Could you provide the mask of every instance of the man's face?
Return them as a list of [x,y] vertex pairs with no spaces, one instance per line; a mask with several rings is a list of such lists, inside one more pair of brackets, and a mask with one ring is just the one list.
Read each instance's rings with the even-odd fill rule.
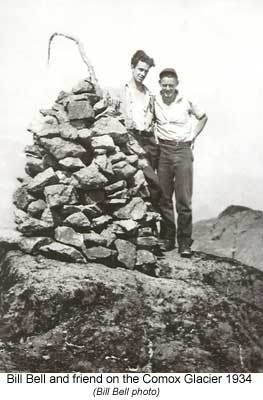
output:
[[147,75],[150,68],[150,66],[146,63],[142,61],[139,61],[135,67],[132,67],[132,74],[134,79],[136,83],[142,83]]
[[177,91],[176,89],[178,85],[178,81],[176,78],[176,77],[169,76],[165,76],[159,81],[161,88],[161,95],[162,95],[164,99],[170,100],[174,98]]

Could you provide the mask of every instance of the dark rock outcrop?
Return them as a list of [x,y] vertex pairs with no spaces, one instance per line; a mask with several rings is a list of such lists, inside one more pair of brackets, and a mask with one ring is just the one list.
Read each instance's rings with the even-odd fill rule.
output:
[[232,258],[242,262],[248,265],[254,266],[263,271],[263,212],[240,206],[236,206],[232,205],[219,214],[218,218],[197,222],[194,226],[194,244],[193,248],[198,251],[202,251],[220,256],[224,256]]
[[20,371],[31,372],[155,372],[263,372],[263,296],[263,273],[252,267],[246,267],[234,261],[196,253],[191,260],[181,259],[175,250],[169,253],[159,269],[159,278],[148,276],[137,271],[120,268],[109,268],[105,265],[94,263],[79,264],[51,260],[41,256],[26,255],[18,250],[8,250],[18,246],[18,238],[10,237],[6,247],[1,246],[2,256],[0,267],[1,314],[0,319],[1,352],[0,361],[0,372]]

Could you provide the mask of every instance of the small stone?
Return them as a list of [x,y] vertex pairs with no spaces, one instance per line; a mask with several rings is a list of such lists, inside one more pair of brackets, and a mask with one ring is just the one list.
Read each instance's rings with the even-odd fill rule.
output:
[[52,155],[58,160],[60,160],[67,157],[80,157],[86,154],[86,149],[79,144],[78,144],[71,142],[70,142],[59,137],[51,139],[41,139],[40,142],[41,144],[45,149],[47,151]]
[[116,239],[117,237],[115,233],[115,228],[112,224],[105,229],[101,231],[100,235],[105,239],[107,243],[106,244],[107,247],[110,247]]
[[23,221],[20,225],[18,225],[17,229],[26,236],[37,236],[50,235],[51,233],[51,226],[47,223],[41,220],[35,218],[29,217]]
[[148,236],[146,237],[137,237],[136,243],[139,248],[153,248],[160,245],[157,238],[153,236]]
[[46,137],[47,138],[51,138],[60,136],[60,131],[59,127],[55,118],[49,117],[45,117],[42,121],[38,121],[32,122],[28,128],[28,131],[32,133],[38,137],[38,138],[42,138]]
[[126,188],[127,184],[126,181],[122,180],[121,180],[109,185],[104,187],[105,193],[109,195],[115,192],[117,192],[125,188]]
[[93,108],[95,112],[96,115],[99,114],[104,111],[107,107],[107,102],[105,102],[105,99],[102,99],[97,102],[96,103]]
[[96,136],[108,135],[111,136],[115,144],[122,144],[127,142],[128,138],[128,136],[126,128],[120,123],[118,119],[113,117],[107,116],[108,117],[103,117],[97,120],[94,124],[92,128],[92,133]]
[[71,100],[67,105],[67,107],[68,117],[70,121],[79,120],[94,120],[95,114],[93,110],[92,106],[89,101],[77,101]]
[[139,197],[135,197],[126,205],[118,210],[114,212],[114,216],[119,219],[131,219],[131,218],[136,221],[144,218],[146,214],[147,208],[144,201],[140,198]]
[[107,156],[105,154],[103,155],[96,155],[93,160],[94,164],[98,166],[100,172],[108,179],[112,179],[114,176],[114,174],[111,163]]
[[46,207],[46,204],[44,200],[40,199],[35,201],[34,201],[30,203],[27,209],[28,214],[33,217],[37,217],[36,218],[40,217],[43,211]]
[[100,246],[96,247],[93,247],[86,249],[84,253],[87,260],[91,262],[102,263],[108,265],[112,267],[115,267],[114,258],[114,254],[115,256],[116,252],[110,249]]
[[109,155],[110,162],[111,160],[112,165],[117,163],[121,161],[126,161],[127,157],[123,152],[119,151],[114,154],[110,156]]
[[35,197],[34,197],[28,193],[27,189],[23,186],[21,187],[19,187],[15,192],[13,196],[13,204],[15,204],[17,208],[18,208],[25,211],[30,203],[35,200],[36,200]]
[[132,180],[132,185],[138,187],[136,188],[140,188],[142,186],[148,185],[147,184],[145,177],[145,176],[142,170],[139,170],[133,175]]
[[136,258],[136,246],[130,242],[125,240],[120,239],[116,239],[114,243],[118,253],[117,258],[118,262],[125,268],[133,270],[135,266]]
[[43,149],[42,148],[35,144],[31,145],[26,145],[24,149],[24,152],[28,155],[41,159],[44,154]]
[[77,199],[77,195],[73,186],[60,184],[48,186],[44,189],[44,193],[46,198],[46,201],[50,208],[53,208],[62,206],[65,204],[76,204],[78,200]]
[[131,164],[133,164],[131,165],[137,164],[138,160],[138,156],[135,154],[131,155],[126,156],[126,161],[127,161]]
[[83,231],[88,229],[89,230],[91,226],[91,224],[89,220],[84,213],[80,212],[75,212],[77,213],[72,214],[65,219],[64,222],[65,224],[70,226],[74,228],[78,231]]
[[47,168],[52,167],[55,171],[58,167],[58,163],[55,157],[50,154],[46,153],[43,157],[43,165],[44,169],[49,169]]
[[99,190],[88,190],[88,192],[82,192],[81,197],[81,202],[86,205],[90,205],[99,203],[103,203],[105,200],[105,194],[103,190]]
[[60,226],[55,229],[55,239],[59,242],[77,247],[81,249],[82,248],[84,244],[83,235],[77,232],[72,228],[70,227]]
[[103,236],[99,234],[94,232],[89,232],[91,233],[84,233],[83,236],[86,247],[101,246],[105,246],[107,245],[107,241]]
[[43,160],[35,157],[29,156],[27,156],[27,161],[25,167],[25,171],[29,176],[34,177],[38,174],[38,173],[43,172],[44,169]]
[[95,93],[95,89],[93,84],[89,81],[84,79],[85,80],[82,80],[76,85],[72,88],[72,92],[75,94],[90,93]]
[[115,174],[118,179],[124,179],[126,180],[132,177],[136,172],[136,168],[135,168],[130,164],[125,161],[121,161],[113,165],[113,170]]
[[118,220],[114,222],[119,226],[126,232],[133,235],[134,234],[137,232],[139,225],[137,222],[131,219],[129,220]]
[[69,123],[64,123],[61,127],[61,131],[60,136],[65,139],[74,140],[76,140],[78,136],[78,130]]
[[68,157],[59,161],[59,165],[67,170],[72,171],[76,171],[80,169],[81,168],[85,167],[85,165],[81,160],[80,158],[72,157]]
[[14,211],[15,222],[16,224],[20,224],[22,223],[29,217],[28,214],[20,209],[17,209],[17,207]]
[[28,254],[37,254],[40,247],[51,243],[52,241],[52,239],[48,237],[23,237],[19,243],[19,248],[23,251]]
[[49,225],[53,227],[55,224],[54,217],[52,212],[50,208],[48,207],[46,207],[41,216],[41,220]]
[[77,172],[73,174],[74,182],[74,183],[77,188],[86,189],[86,190],[91,189],[98,189],[104,187],[108,182],[107,178],[102,174],[100,173],[98,168],[94,163],[89,166],[81,169]]
[[114,199],[109,199],[105,201],[105,204],[115,206],[122,206],[127,203],[127,199],[125,198],[126,199],[118,198],[112,198]]
[[51,242],[53,243],[40,247],[39,251],[40,253],[53,258],[57,259],[57,260],[83,263],[87,263],[83,255],[76,249],[75,248],[68,245],[56,242]]
[[70,173],[67,171],[63,171],[57,170],[56,173],[57,176],[60,184],[69,185],[71,184],[71,177],[72,179],[71,173]]
[[90,204],[92,205],[67,205],[63,206],[63,214],[66,216],[68,216],[74,213],[81,212],[83,212],[86,216],[87,217],[92,219],[93,218],[100,216],[102,213],[101,209],[95,204]]
[[78,139],[79,139],[85,143],[89,144],[90,143],[90,139],[92,134],[91,130],[87,128],[83,128],[85,129],[81,129],[77,130]]
[[143,249],[139,249],[137,252],[137,255],[136,266],[140,266],[150,264],[155,264],[157,261],[157,259],[153,253],[147,250]]
[[108,224],[108,223],[112,221],[112,217],[108,215],[102,215],[102,216],[95,218],[92,220],[92,224],[94,228],[101,228]]
[[110,195],[108,195],[108,199],[118,198],[119,199],[127,199],[128,197],[128,189],[123,189],[123,190],[116,192]]
[[107,150],[108,151],[114,150],[115,149],[115,145],[111,137],[106,135],[102,136],[94,137],[91,139],[91,145],[93,149],[98,149],[98,148]]
[[55,173],[53,169],[54,168],[49,168],[46,170],[36,175],[32,180],[28,186],[28,191],[31,193],[35,194],[40,193],[44,190],[45,186],[51,185],[57,183],[58,181],[57,175]]

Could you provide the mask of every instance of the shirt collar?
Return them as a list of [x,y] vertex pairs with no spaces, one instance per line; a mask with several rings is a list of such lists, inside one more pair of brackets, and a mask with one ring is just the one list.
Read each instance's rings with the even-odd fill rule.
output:
[[[175,99],[171,104],[179,103],[181,100],[182,102],[183,96],[180,91],[177,91],[177,95]],[[162,99],[162,96],[160,91],[159,95],[159,99],[163,100]]]

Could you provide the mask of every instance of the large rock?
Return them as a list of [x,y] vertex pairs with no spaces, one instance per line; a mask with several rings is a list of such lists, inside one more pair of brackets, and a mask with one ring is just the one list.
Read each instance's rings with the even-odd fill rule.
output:
[[80,157],[86,154],[86,150],[79,144],[74,143],[63,139],[59,137],[58,138],[48,139],[41,139],[40,142],[44,149],[47,151],[58,160],[65,159],[63,158],[70,157]]
[[58,164],[65,169],[71,171],[76,171],[80,169],[81,168],[85,167],[85,165],[81,160],[80,158],[74,157],[67,157],[61,160],[60,160]]
[[136,172],[136,168],[135,168],[130,164],[125,161],[121,161],[113,165],[113,170],[115,174],[118,179],[124,179],[126,180],[132,177]]
[[37,254],[39,250],[40,247],[50,244],[52,241],[53,240],[49,237],[22,237],[19,243],[19,248],[24,252],[28,254]]
[[117,250],[118,254],[117,258],[119,263],[125,268],[130,269],[134,269],[136,261],[136,246],[127,240],[118,239],[116,240],[115,240],[114,244]]
[[106,135],[102,136],[94,137],[91,139],[91,145],[93,149],[98,149],[98,148],[107,150],[108,151],[114,150],[115,149],[115,145],[111,137]]
[[39,251],[46,256],[49,257],[57,259],[57,260],[74,262],[85,263],[86,261],[82,253],[73,247],[61,243],[55,242],[51,242],[53,243],[40,247]]
[[252,265],[263,270],[263,248],[262,244],[263,230],[263,212],[254,210],[241,206],[230,206],[221,213],[218,218],[197,222],[193,228],[193,234],[194,242],[193,247],[195,250],[202,251],[220,256],[224,256],[236,259],[249,265]]
[[77,195],[75,190],[73,186],[60,184],[55,185],[47,186],[44,191],[45,197],[46,197],[46,201],[50,208],[54,208],[62,206],[66,204],[68,205],[77,203]]
[[99,136],[106,135],[110,135],[113,139],[115,143],[115,144],[119,144],[126,143],[128,139],[128,136],[126,128],[120,123],[118,119],[117,119],[113,117],[107,116],[101,118],[96,121],[91,129],[92,129],[93,136],[94,135]]
[[107,240],[101,235],[94,232],[89,232],[91,233],[85,233],[84,232],[83,237],[86,247],[92,247],[101,246],[105,247],[107,244]]
[[114,216],[119,219],[132,219],[136,221],[143,219],[146,215],[147,207],[142,199],[138,197],[135,197],[125,206],[114,212]]
[[41,216],[42,213],[46,207],[46,204],[44,200],[40,199],[37,200],[30,203],[27,209],[27,212],[30,216],[35,217],[37,218]]
[[[193,256],[191,260],[182,260],[175,251],[170,252],[160,273],[160,278],[152,278],[134,270],[114,269],[98,264],[80,264],[50,260],[40,257],[36,258],[13,250],[4,256],[0,263],[1,319],[1,348],[0,369],[4,372],[66,372],[94,373],[99,371],[103,373],[177,373],[229,373],[234,371],[238,373],[261,372],[263,367],[262,327],[263,321],[263,273],[256,269],[225,260],[201,254]],[[10,363],[3,362],[9,357]]]
[[89,262],[95,262],[102,263],[111,267],[116,267],[116,263],[114,259],[115,251],[112,250],[101,246],[95,246],[97,247],[93,247],[87,248],[84,252],[85,256]]
[[80,212],[76,212],[67,217],[64,221],[64,224],[68,225],[72,227],[78,231],[85,231],[90,230],[91,226],[91,222],[90,221],[84,213]]
[[33,196],[29,194],[25,186],[20,186],[15,192],[13,196],[13,202],[16,206],[18,208],[22,210],[26,210],[28,206],[32,201],[37,200]]
[[37,194],[43,192],[44,188],[47,186],[52,185],[58,183],[58,178],[53,169],[49,168],[44,171],[36,175],[29,184],[27,188],[28,192],[33,194]]
[[60,242],[66,244],[80,248],[82,248],[84,244],[83,235],[77,232],[72,228],[70,227],[60,226],[55,229],[55,239]]
[[93,110],[92,106],[89,101],[84,100],[76,101],[72,99],[68,104],[67,106],[67,110],[69,119],[71,122],[77,120],[94,120],[95,114]]
[[95,93],[95,89],[93,84],[88,79],[84,79],[80,81],[79,81],[77,85],[76,85],[72,88],[72,92],[75,94],[90,93]]
[[87,190],[90,189],[98,189],[104,187],[108,182],[107,178],[102,174],[100,173],[98,168],[94,163],[89,166],[81,169],[77,172],[73,174],[74,180],[74,184],[79,188]]
[[43,160],[32,156],[27,156],[27,161],[25,167],[25,171],[29,176],[33,177],[44,170]]
[[52,226],[46,222],[43,221],[35,218],[29,217],[22,222],[22,223],[18,225],[17,229],[26,236],[47,236],[51,235],[51,230]]

